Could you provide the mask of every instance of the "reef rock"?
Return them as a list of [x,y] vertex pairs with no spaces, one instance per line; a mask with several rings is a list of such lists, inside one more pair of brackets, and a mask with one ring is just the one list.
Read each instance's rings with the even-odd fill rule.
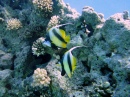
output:
[[3,97],[4,97],[5,94],[8,93],[8,89],[9,89],[11,88],[7,86],[11,86],[9,84],[9,82],[12,77],[12,70],[6,69],[4,70],[0,70],[0,85],[1,89],[0,87],[1,92],[0,90],[0,96]]
[[11,69],[13,66],[12,67],[13,63],[13,55],[9,53],[6,53],[2,51],[0,51],[0,68],[5,69]]

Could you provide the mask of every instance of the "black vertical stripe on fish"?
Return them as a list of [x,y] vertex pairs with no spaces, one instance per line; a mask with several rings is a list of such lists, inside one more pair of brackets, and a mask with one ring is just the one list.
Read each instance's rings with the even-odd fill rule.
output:
[[64,76],[66,72],[65,71],[63,64],[63,59],[60,61],[62,69],[61,75]]
[[51,41],[49,35],[49,33],[47,33],[46,36],[45,41]]
[[67,43],[56,31],[54,28],[52,31],[57,38],[61,41],[65,43]]
[[67,56],[67,61],[71,72],[72,72],[72,68],[70,56],[69,54],[70,54],[69,52]]

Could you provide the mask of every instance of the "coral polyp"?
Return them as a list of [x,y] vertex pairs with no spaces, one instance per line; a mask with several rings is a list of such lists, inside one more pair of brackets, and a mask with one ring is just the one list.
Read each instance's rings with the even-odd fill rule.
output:
[[53,5],[52,7],[53,3],[52,0],[34,0],[32,1],[34,5],[36,8],[37,9],[38,9],[44,12],[52,12],[53,10]]
[[47,75],[47,73],[45,69],[43,69],[37,68],[34,72],[33,77],[33,81],[32,86],[35,87],[44,87],[45,85],[45,87],[49,86],[51,80]]
[[16,30],[22,27],[22,24],[19,19],[15,18],[10,18],[12,19],[8,19],[7,22],[7,29],[10,30]]

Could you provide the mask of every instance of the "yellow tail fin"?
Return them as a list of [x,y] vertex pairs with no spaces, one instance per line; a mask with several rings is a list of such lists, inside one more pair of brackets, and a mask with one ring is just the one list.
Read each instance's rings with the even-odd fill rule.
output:
[[70,42],[70,35],[67,35],[65,38],[65,40],[67,43]]

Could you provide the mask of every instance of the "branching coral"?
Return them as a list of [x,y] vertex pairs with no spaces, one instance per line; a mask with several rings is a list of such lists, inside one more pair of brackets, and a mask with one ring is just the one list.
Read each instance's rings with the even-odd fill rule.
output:
[[55,16],[52,16],[48,24],[47,30],[50,29],[50,28],[55,26],[59,24],[60,23],[59,20],[59,16],[53,15]]
[[45,69],[43,69],[37,68],[34,72],[33,77],[33,81],[32,86],[34,87],[38,87],[36,86],[43,88],[41,87],[48,86],[49,86],[51,80],[47,75],[47,73]]
[[40,55],[44,55],[45,53],[44,49],[43,42],[45,39],[42,37],[38,39],[33,43],[32,48],[32,53],[35,55],[39,56]]
[[20,19],[12,18],[8,20],[7,21],[7,29],[10,30],[16,30],[20,28],[21,26],[22,28],[22,23],[18,20]]
[[52,7],[53,3],[52,0],[33,0],[33,3],[37,10],[38,9],[39,9],[45,12],[52,12],[53,8]]
[[32,51],[33,55],[34,55],[38,56],[48,54],[53,55],[54,53],[54,49],[53,49],[45,44],[44,45],[45,39],[44,37],[42,37],[38,38],[33,44],[32,47]]

